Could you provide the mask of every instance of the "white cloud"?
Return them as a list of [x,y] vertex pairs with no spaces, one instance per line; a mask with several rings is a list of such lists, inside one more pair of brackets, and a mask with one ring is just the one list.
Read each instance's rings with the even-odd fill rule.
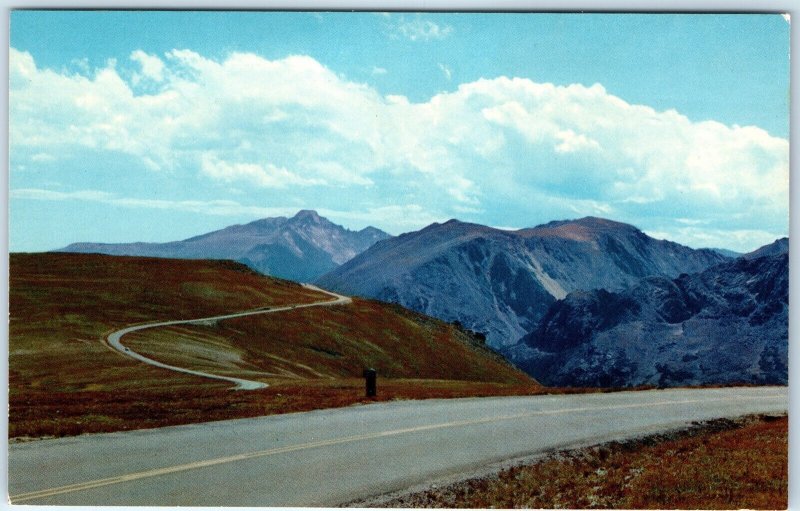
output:
[[157,57],[146,53],[140,50],[136,50],[130,55],[131,60],[139,63],[141,67],[141,75],[134,75],[138,77],[143,77],[160,83],[164,78],[164,63]]
[[[112,206],[136,209],[152,209],[185,212],[213,216],[242,216],[261,217],[294,216],[300,207],[266,207],[245,205],[233,200],[172,200],[123,197],[108,192],[96,190],[83,190],[64,192],[45,189],[12,189],[9,194],[10,199],[50,201],[77,201],[98,203]],[[355,211],[324,208],[317,208],[320,214],[334,221],[348,226],[361,228],[371,225],[380,225],[396,234],[436,222],[441,222],[449,219],[443,215],[431,214],[430,209],[417,204],[403,204],[369,207]]]
[[298,208],[269,208],[243,205],[235,201],[227,200],[176,200],[148,199],[123,197],[107,192],[95,190],[83,190],[68,192],[61,192],[43,189],[15,189],[10,191],[9,195],[10,199],[18,199],[52,201],[79,201],[100,203],[112,206],[118,206],[139,209],[154,209],[186,212],[216,216],[239,216],[246,215],[258,217],[274,216],[294,214]]
[[43,189],[16,189],[9,192],[10,198],[22,199],[45,200],[75,200],[98,201],[104,201],[113,197],[111,193],[95,190],[85,190],[70,192],[61,192]]
[[556,132],[556,138],[562,142],[555,146],[555,151],[558,153],[568,153],[580,151],[595,150],[600,149],[599,144],[595,141],[582,134],[577,134],[571,129]]
[[31,156],[31,161],[40,163],[43,162],[52,162],[56,161],[56,157],[50,154],[46,153],[37,153]]
[[603,216],[613,218],[618,214],[618,211],[610,204],[588,199],[573,199],[568,202],[568,208],[577,216],[589,215],[590,216]]
[[374,76],[378,76],[387,74],[388,72],[385,68],[381,67],[373,66],[371,73]]
[[[65,74],[38,68],[30,54],[10,49],[10,143],[16,169],[46,161],[45,154],[56,157],[76,148],[97,156],[96,167],[117,152],[138,159],[146,170],[184,170],[229,187],[235,185],[296,191],[323,186],[354,189],[348,197],[354,209],[370,210],[360,198],[368,190],[384,191],[401,202],[435,205],[436,213],[508,209],[536,212],[536,220],[591,214],[609,216],[663,232],[665,227],[654,219],[672,218],[690,226],[694,220],[707,222],[694,231],[672,232],[699,241],[698,232],[748,232],[781,233],[788,226],[789,143],[753,126],[728,126],[712,121],[694,122],[674,111],[659,112],[647,106],[629,104],[597,84],[560,86],[507,77],[477,80],[417,104],[400,95],[383,96],[369,86],[349,81],[306,55],[270,60],[248,53],[234,53],[218,61],[188,50],[169,51],[152,77],[162,76],[157,92],[134,95],[124,72],[108,66],[83,75]],[[138,71],[144,72],[149,56],[135,52]]]
[[675,218],[674,221],[681,224],[693,226],[706,224],[709,222],[708,221],[700,219],[679,218]]
[[448,81],[451,80],[452,74],[450,68],[444,64],[438,62],[438,66],[440,70],[441,70],[445,77]]
[[453,32],[453,28],[449,25],[440,25],[429,20],[424,19],[418,15],[411,18],[403,15],[397,16],[387,16],[390,33],[393,37],[402,37],[414,41],[421,41],[440,40],[450,36]]
[[320,179],[305,179],[283,168],[270,164],[263,166],[253,163],[232,163],[220,160],[214,154],[204,153],[201,157],[201,171],[211,177],[226,182],[232,182],[240,180],[244,180],[263,187],[284,188],[291,185],[298,186],[308,186],[326,184]]
[[78,59],[72,59],[70,62],[71,65],[84,74],[87,74],[91,72],[91,67],[90,69],[88,58],[84,58]]

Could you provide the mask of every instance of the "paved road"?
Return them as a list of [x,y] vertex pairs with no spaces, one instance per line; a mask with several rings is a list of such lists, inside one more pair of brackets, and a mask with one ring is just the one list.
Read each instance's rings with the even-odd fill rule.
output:
[[780,412],[788,409],[788,389],[781,387],[668,390],[581,395],[495,398],[391,402],[330,410],[137,431],[14,444],[9,447],[9,492],[13,504],[90,505],[294,506],[332,506],[405,488],[434,479],[476,470],[487,464],[569,446],[584,445],[678,427],[690,421],[760,412]]
[[165,321],[133,326],[116,331],[110,334],[107,339],[110,346],[125,355],[154,366],[170,370],[206,378],[228,381],[236,384],[235,390],[251,390],[267,387],[267,383],[213,374],[170,365],[145,356],[132,350],[121,343],[121,338],[126,334],[147,329],[184,324],[205,324],[233,318],[270,313],[317,306],[328,306],[351,303],[351,298],[330,292],[309,284],[303,286],[329,295],[335,299],[311,303],[264,308],[253,310],[197,319]]

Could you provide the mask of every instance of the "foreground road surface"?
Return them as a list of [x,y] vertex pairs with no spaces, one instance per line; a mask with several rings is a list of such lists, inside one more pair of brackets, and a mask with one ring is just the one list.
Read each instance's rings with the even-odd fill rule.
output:
[[267,387],[265,383],[261,382],[213,374],[167,364],[145,356],[130,349],[122,344],[121,340],[123,336],[136,331],[161,327],[185,324],[202,324],[247,316],[267,314],[309,307],[339,305],[353,302],[349,297],[326,291],[309,284],[304,284],[304,287],[330,295],[334,299],[317,302],[264,308],[260,309],[202,318],[183,320],[164,321],[132,326],[111,333],[108,337],[108,345],[125,355],[150,365],[162,368],[205,378],[227,381],[236,384],[235,389],[242,390],[252,390]]
[[409,401],[121,433],[101,434],[9,445],[9,491],[12,504],[111,505],[273,506],[331,506],[408,487],[438,478],[473,471],[487,464],[570,446],[585,445],[678,427],[692,421],[754,413],[787,411],[789,391],[784,387],[666,390],[580,395]]

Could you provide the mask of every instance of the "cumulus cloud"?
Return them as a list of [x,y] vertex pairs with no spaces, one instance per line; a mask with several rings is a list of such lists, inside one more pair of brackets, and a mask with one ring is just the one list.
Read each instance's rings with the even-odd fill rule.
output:
[[[607,92],[602,85],[557,85],[520,78],[501,77],[460,84],[456,89],[417,103],[399,95],[383,96],[367,85],[349,81],[308,56],[296,55],[272,61],[250,53],[234,53],[218,61],[189,50],[173,50],[160,58],[133,51],[137,71],[161,82],[151,94],[134,93],[128,75],[110,65],[86,74],[67,74],[37,67],[30,54],[10,49],[10,142],[13,155],[61,155],[76,147],[98,154],[98,162],[116,152],[130,155],[150,171],[180,169],[228,186],[237,183],[257,188],[299,190],[326,187],[352,188],[353,208],[370,209],[357,201],[364,190],[381,190],[399,203],[431,204],[437,214],[474,213],[490,210],[517,210],[517,218],[493,221],[524,226],[536,221],[591,214],[606,216],[700,242],[699,231],[739,233],[785,233],[788,223],[789,142],[754,126],[728,126],[712,121],[695,122],[677,112],[631,104]],[[696,231],[671,229],[664,219]],[[37,163],[31,158],[17,162],[19,166]]]
[[130,56],[131,60],[139,63],[141,67],[141,75],[137,74],[135,75],[135,80],[139,80],[143,77],[160,83],[164,78],[163,74],[164,68],[164,63],[157,57],[146,53],[140,50],[136,50]]
[[438,66],[440,70],[441,70],[445,77],[448,81],[452,79],[452,73],[450,69],[447,65],[438,62]]

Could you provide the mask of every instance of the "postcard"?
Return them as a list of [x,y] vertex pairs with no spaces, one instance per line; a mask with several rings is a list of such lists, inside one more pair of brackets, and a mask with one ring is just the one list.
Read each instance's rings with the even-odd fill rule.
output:
[[9,17],[9,503],[22,505],[135,506],[768,509],[787,508],[789,261],[789,15],[777,13],[440,12],[15,9]]

